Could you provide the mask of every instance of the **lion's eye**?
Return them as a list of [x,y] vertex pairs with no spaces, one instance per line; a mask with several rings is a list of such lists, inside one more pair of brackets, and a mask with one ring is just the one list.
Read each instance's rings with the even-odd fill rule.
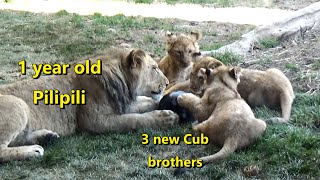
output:
[[152,66],[152,69],[156,71],[157,72],[158,72],[158,68],[156,66]]
[[191,54],[191,52],[193,51],[189,50],[189,54]]
[[180,51],[176,51],[176,55],[177,53],[180,57],[182,54],[182,52]]
[[201,52],[197,52],[192,54],[194,57],[201,56]]

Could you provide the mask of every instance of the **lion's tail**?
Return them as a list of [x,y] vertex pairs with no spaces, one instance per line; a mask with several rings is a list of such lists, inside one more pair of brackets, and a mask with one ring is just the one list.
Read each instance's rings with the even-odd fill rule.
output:
[[294,97],[294,94],[293,96],[288,92],[287,92],[283,94],[282,95],[280,99],[281,103],[282,116],[286,121],[287,122],[289,121],[291,112],[292,105]]
[[200,158],[203,162],[204,166],[206,164],[214,163],[216,162],[224,159],[233,153],[237,148],[237,142],[235,142],[231,139],[227,139],[224,144],[221,150],[218,152],[212,155],[207,156]]
[[[199,159],[202,160],[203,165],[204,165],[217,162],[224,159],[233,153],[237,148],[237,142],[233,142],[235,141],[231,139],[227,139],[224,144],[221,150],[218,152],[212,155],[206,156]],[[174,176],[178,176],[182,174],[186,171],[187,171],[187,168],[176,168],[174,171]]]
[[281,94],[280,99],[281,110],[282,112],[282,117],[273,117],[266,119],[266,122],[273,124],[283,123],[288,124],[290,124],[290,117],[292,108],[292,104],[295,97],[293,93],[289,92],[285,92]]

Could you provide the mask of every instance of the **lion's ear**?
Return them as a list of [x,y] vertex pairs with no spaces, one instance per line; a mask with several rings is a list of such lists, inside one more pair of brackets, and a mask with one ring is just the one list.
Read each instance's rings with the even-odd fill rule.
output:
[[239,67],[236,67],[232,68],[229,72],[230,76],[237,80],[237,82],[240,82],[240,78],[242,69]]
[[201,75],[205,75],[205,73],[206,69],[204,68],[200,68],[199,72]]
[[132,68],[140,67],[142,65],[144,58],[145,60],[146,55],[144,51],[140,50],[132,50],[127,58],[128,62],[129,62],[129,66]]
[[168,31],[165,33],[165,34],[167,41],[167,43],[172,44],[177,40],[176,34],[175,36],[172,32]]
[[217,68],[217,67],[225,65],[221,62],[219,61],[213,61],[215,62],[211,62],[208,64],[208,68],[213,69]]
[[196,42],[202,38],[202,36],[201,32],[197,31],[192,31],[190,36],[192,40],[192,41]]
[[213,69],[209,69],[201,68],[199,71],[201,75],[202,75],[206,77],[211,76],[213,73]]
[[213,75],[213,70],[211,69],[200,68],[198,76],[200,78],[201,77],[206,80],[211,76]]

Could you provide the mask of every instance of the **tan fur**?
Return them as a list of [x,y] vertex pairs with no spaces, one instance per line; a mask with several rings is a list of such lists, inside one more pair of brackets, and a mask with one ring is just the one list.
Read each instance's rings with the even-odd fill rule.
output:
[[[222,62],[214,58],[206,56],[207,57],[199,57],[199,59],[195,62],[193,66],[194,66],[190,73],[190,77],[188,78],[197,77],[192,75],[197,73],[198,72],[200,68],[215,68],[219,66],[224,65]],[[190,78],[188,81],[182,82],[177,83],[173,86],[168,89],[168,88],[166,89],[165,94],[171,93],[172,92],[181,90],[186,92],[190,92]],[[196,83],[200,83],[200,80],[199,82],[194,79],[192,80],[194,85],[195,86],[199,86],[199,84],[194,84]]]
[[[276,123],[281,123],[288,122],[290,118],[292,104],[295,97],[291,84],[287,77],[278,69],[273,68],[265,71],[254,70],[250,69],[243,69],[242,74],[240,78],[240,82],[237,89],[242,98],[252,107],[258,107],[264,105],[272,109],[276,109],[281,108],[282,112],[282,118],[272,118],[267,120]],[[204,92],[198,88],[202,86],[203,81],[199,80],[196,73],[202,68],[214,68],[220,66],[225,66],[223,63],[211,57],[203,57],[194,64],[194,67],[191,73],[190,78],[192,82],[191,84],[189,83],[190,90],[194,93],[200,95]],[[189,90],[186,88],[188,85],[186,82],[183,87],[177,88],[173,90]],[[197,93],[195,89],[199,89]]]
[[243,148],[253,143],[255,139],[263,134],[266,128],[266,123],[262,120],[256,119],[250,107],[240,96],[237,91],[237,86],[239,79],[241,68],[230,68],[225,66],[221,66],[214,69],[207,69],[201,68],[197,74],[198,78],[203,79],[204,83],[201,85],[204,87],[197,87],[196,91],[204,90],[204,94],[201,99],[193,94],[189,93],[184,94],[178,97],[178,102],[180,106],[187,108],[193,112],[200,123],[193,126],[194,131],[203,133],[209,137],[210,141],[218,145],[222,146],[222,149],[218,152],[212,155],[200,158],[204,164],[213,163],[223,159],[234,152],[235,150]]
[[290,82],[286,76],[278,69],[273,68],[265,71],[254,70],[250,69],[244,69],[242,73],[238,87],[238,91],[243,99],[245,99],[251,107],[256,107],[264,105],[272,109],[276,109],[280,108],[282,112],[282,118],[273,118],[269,120],[282,123],[289,121],[291,112],[292,104],[295,97],[292,86]]
[[168,79],[170,83],[167,88],[169,88],[175,84],[179,82],[183,82],[189,79],[189,75],[191,71],[193,62],[197,59],[200,55],[199,47],[197,42],[201,37],[201,32],[193,32],[188,36],[184,34],[181,34],[177,36],[167,31],[166,36],[167,40],[166,45],[167,56],[164,57],[159,63],[159,67],[163,72]]
[[[167,79],[160,70],[156,62],[142,50],[121,50],[113,49],[108,52],[101,55],[89,58],[94,64],[97,59],[102,60],[102,75],[76,75],[71,69],[69,75],[45,76],[41,76],[38,80],[32,79],[18,82],[0,87],[0,130],[0,162],[4,162],[12,160],[21,160],[43,155],[43,148],[37,144],[45,143],[46,138],[56,138],[60,135],[69,135],[79,131],[84,131],[92,133],[99,133],[129,131],[144,127],[155,127],[153,128],[173,126],[178,120],[178,116],[171,111],[165,110],[153,110],[156,105],[155,101],[150,98],[160,96],[168,83]],[[33,90],[57,89],[62,93],[66,93],[71,94],[71,89],[82,89],[86,90],[86,105],[68,105],[64,109],[60,109],[58,105],[44,105],[42,100],[39,105],[33,105]]]

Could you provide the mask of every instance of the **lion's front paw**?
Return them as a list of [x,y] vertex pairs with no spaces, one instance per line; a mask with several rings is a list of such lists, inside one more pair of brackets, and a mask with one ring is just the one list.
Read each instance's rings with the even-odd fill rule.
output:
[[31,146],[27,146],[23,147],[21,154],[23,157],[20,158],[24,159],[28,159],[33,158],[40,157],[44,155],[44,150],[41,146],[37,145],[33,145]]
[[44,150],[41,146],[37,145],[33,145],[32,147],[32,151],[35,157],[43,156],[44,154]]
[[179,119],[179,116],[177,114],[170,110],[156,110],[158,111],[154,111],[156,112],[156,116],[158,117],[160,125],[163,126],[169,127],[174,125],[178,123]]
[[199,128],[198,124],[199,126],[198,122],[197,124],[192,124],[192,129],[194,132],[198,132],[199,131],[198,127]]
[[199,124],[199,121],[197,120],[192,123],[192,127],[193,127]]
[[56,141],[60,136],[55,132],[49,131],[51,130],[41,129],[43,130],[39,130],[32,132],[31,138],[30,138],[32,143],[34,144],[47,145],[52,142]]
[[57,133],[53,132],[51,132],[45,135],[43,140],[41,144],[46,145],[49,143],[55,142],[56,140],[60,138],[60,137]]

